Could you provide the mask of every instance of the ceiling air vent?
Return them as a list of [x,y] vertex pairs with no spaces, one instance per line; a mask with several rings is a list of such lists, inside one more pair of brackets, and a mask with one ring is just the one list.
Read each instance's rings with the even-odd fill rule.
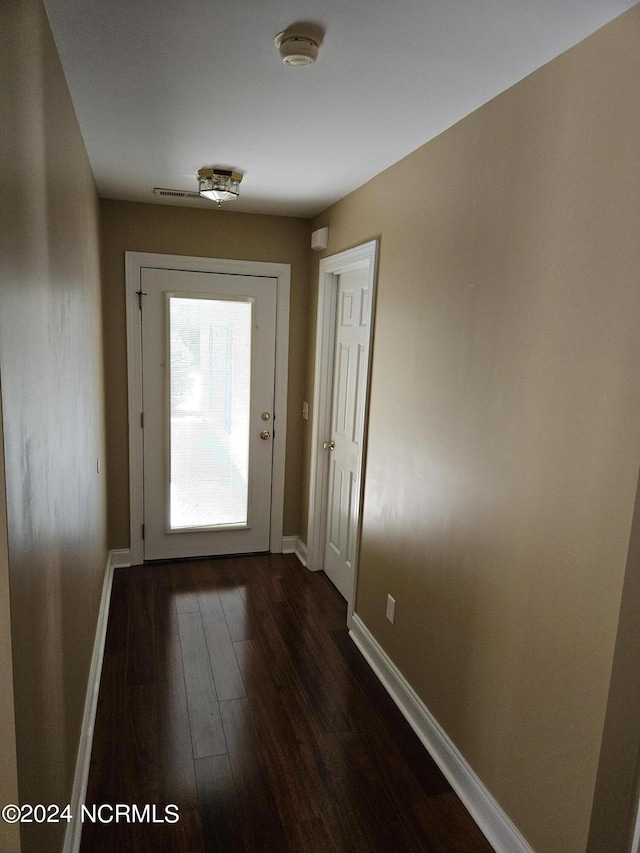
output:
[[178,190],[155,187],[152,192],[156,195],[165,197],[197,199],[200,198],[199,192]]

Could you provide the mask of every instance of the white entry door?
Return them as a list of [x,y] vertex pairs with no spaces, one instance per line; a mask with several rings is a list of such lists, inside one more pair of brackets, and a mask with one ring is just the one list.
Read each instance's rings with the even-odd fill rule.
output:
[[324,571],[347,601],[351,601],[354,579],[355,552],[357,545],[359,487],[358,480],[363,441],[371,302],[371,277],[368,265],[338,275],[337,290],[336,320],[331,409],[331,428],[329,440],[324,442],[329,455],[329,473]]
[[271,503],[277,280],[273,278],[150,268],[141,269],[143,433],[144,501],[144,560],[269,551]]

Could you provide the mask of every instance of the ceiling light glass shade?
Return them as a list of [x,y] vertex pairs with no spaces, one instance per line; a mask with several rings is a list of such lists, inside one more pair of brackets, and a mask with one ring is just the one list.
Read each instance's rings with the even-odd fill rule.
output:
[[222,201],[233,200],[239,195],[239,186],[243,176],[238,172],[216,168],[200,169],[198,173],[199,192],[200,196],[207,198],[220,204]]

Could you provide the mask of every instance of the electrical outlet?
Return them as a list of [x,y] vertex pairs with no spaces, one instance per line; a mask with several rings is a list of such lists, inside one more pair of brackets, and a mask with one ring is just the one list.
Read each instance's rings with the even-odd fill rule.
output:
[[386,617],[393,625],[395,621],[395,614],[396,602],[394,598],[390,595],[387,596]]

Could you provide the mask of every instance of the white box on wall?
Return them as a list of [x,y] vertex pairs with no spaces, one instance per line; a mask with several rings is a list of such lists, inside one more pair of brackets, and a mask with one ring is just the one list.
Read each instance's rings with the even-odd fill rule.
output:
[[311,248],[316,251],[322,250],[328,248],[328,234],[329,230],[328,227],[324,227],[312,232],[311,239]]

